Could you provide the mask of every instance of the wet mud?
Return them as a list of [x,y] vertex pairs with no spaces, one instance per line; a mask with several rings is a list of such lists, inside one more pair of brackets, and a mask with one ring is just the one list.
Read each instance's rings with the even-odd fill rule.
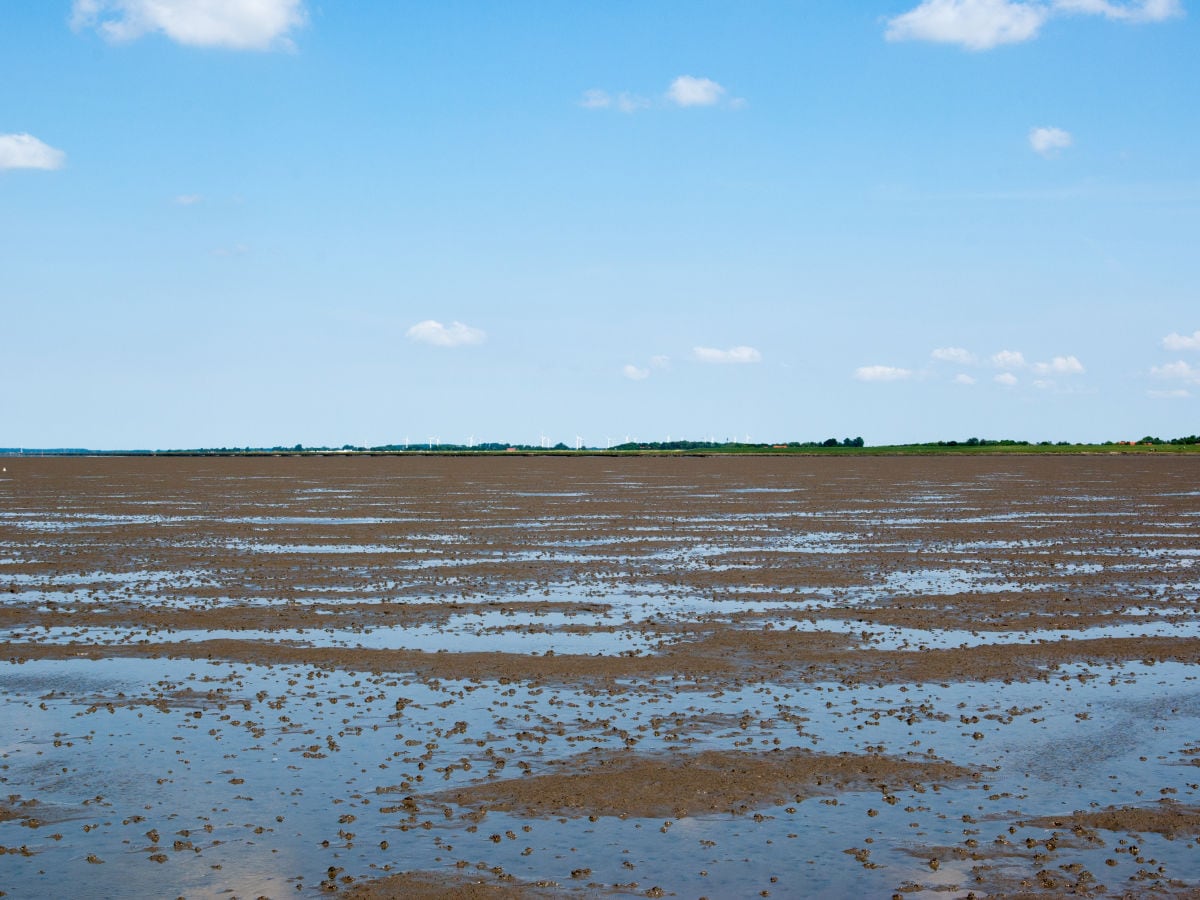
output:
[[485,783],[441,794],[434,798],[460,806],[503,811],[518,811],[528,815],[597,815],[646,818],[691,816],[712,813],[742,814],[765,807],[798,802],[814,795],[866,788],[872,784],[906,786],[928,780],[943,782],[971,776],[969,771],[944,763],[895,759],[877,755],[825,755],[802,750],[776,751],[765,753],[707,751],[693,754],[675,753],[646,756],[573,757],[555,762],[551,773]]
[[0,484],[0,890],[6,896],[275,896],[433,897],[608,896],[1195,896],[1200,889],[1200,743],[1200,460],[1178,457],[1036,457],[906,458],[540,458],[8,459]]

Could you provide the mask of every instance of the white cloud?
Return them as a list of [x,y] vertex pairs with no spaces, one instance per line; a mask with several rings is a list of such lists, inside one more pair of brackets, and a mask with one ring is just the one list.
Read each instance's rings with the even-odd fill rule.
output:
[[1040,375],[1070,375],[1083,374],[1085,370],[1080,361],[1074,356],[1056,356],[1048,363],[1037,363],[1033,365],[1033,370]]
[[670,362],[670,358],[665,355],[656,355],[651,358],[650,364],[653,368],[660,369],[665,369],[669,368]]
[[198,194],[177,195],[174,200],[177,205],[188,206],[194,205],[202,201],[202,196]]
[[579,105],[587,109],[601,109],[610,107],[612,104],[612,99],[608,92],[601,89],[592,89],[585,91],[580,101]]
[[61,168],[65,164],[66,155],[63,151],[53,148],[27,133],[0,134],[0,170],[13,169],[30,169],[53,170]]
[[602,88],[594,88],[584,91],[579,102],[580,107],[593,110],[614,109],[626,113],[632,113],[653,107],[661,108],[665,105],[681,107],[701,107],[722,104],[732,109],[742,109],[746,104],[744,98],[726,98],[727,92],[725,87],[710,79],[684,75],[675,78],[662,96],[653,98],[637,93],[625,91],[614,93]]
[[931,354],[932,358],[939,361],[965,365],[973,364],[976,360],[974,355],[964,348],[950,347],[934,349]]
[[873,365],[856,368],[854,376],[857,380],[868,382],[889,382],[910,379],[914,373],[909,369],[880,365]]
[[906,41],[913,40],[955,44],[977,51],[1035,39],[1048,19],[1057,15],[1092,15],[1129,23],[1159,22],[1183,15],[1182,0],[1129,0],[1123,3],[1112,0],[924,0],[916,8],[888,20],[885,36],[888,41]]
[[700,362],[723,364],[740,364],[757,363],[761,361],[761,354],[757,349],[747,346],[737,346],[726,350],[704,347],[697,347],[693,348],[694,357]]
[[482,330],[456,321],[447,326],[435,320],[425,320],[414,325],[407,330],[406,335],[408,339],[440,347],[451,347],[481,344],[486,340],[486,333]]
[[74,29],[93,28],[110,41],[130,41],[152,33],[160,32],[170,39],[185,45],[205,47],[222,47],[241,50],[263,50],[292,46],[288,34],[305,23],[306,15],[302,0],[74,0],[71,22]]
[[956,375],[954,379],[955,383],[968,386],[976,384],[976,379],[968,374],[962,373]]
[[1186,361],[1178,361],[1151,368],[1151,374],[1156,377],[1165,379],[1178,380],[1200,384],[1200,367],[1194,367]]
[[1149,397],[1156,399],[1184,399],[1192,396],[1189,390],[1178,388],[1180,389],[1162,390],[1149,390],[1146,392]]
[[1019,43],[1035,37],[1050,14],[1045,5],[1009,0],[925,0],[919,6],[888,21],[886,39],[890,41],[915,40],[957,44],[972,50],[986,50],[1002,44]]
[[1018,351],[1004,350],[995,354],[991,357],[991,361],[994,366],[1001,368],[1011,369],[1016,368],[1023,368],[1026,364],[1023,354]]
[[725,88],[711,79],[683,75],[676,78],[671,84],[666,96],[670,102],[681,107],[704,106],[710,106],[718,104],[726,92]]
[[1173,333],[1163,338],[1162,343],[1164,348],[1171,351],[1190,350],[1200,350],[1200,330],[1196,330],[1191,336]]
[[641,368],[632,364],[628,364],[623,367],[622,372],[625,377],[631,380],[643,380],[649,377],[651,373],[648,368]]
[[994,376],[993,381],[1002,385],[1010,387],[1015,386],[1018,382],[1017,377],[1010,372],[1005,372]]
[[1044,157],[1049,158],[1055,155],[1060,151],[1070,147],[1073,143],[1073,137],[1068,131],[1055,127],[1034,127],[1029,133],[1028,137],[1031,148],[1036,152]]

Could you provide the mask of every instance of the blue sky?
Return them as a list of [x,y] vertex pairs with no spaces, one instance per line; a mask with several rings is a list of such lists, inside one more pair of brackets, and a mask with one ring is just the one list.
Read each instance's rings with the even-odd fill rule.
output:
[[0,446],[161,447],[489,440],[575,442],[750,436],[756,442],[863,435],[869,444],[982,436],[1081,441],[1200,433],[1200,29],[1186,0],[916,0],[709,2],[326,3],[315,0],[0,0],[0,283],[5,363]]

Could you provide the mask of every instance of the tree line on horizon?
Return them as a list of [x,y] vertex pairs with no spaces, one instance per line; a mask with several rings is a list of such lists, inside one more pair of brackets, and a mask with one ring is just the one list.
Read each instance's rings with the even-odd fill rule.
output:
[[[0,448],[0,455],[9,456],[31,455],[65,456],[82,455],[228,454],[367,453],[432,453],[575,452],[573,448],[562,442],[549,446],[491,441],[469,444],[439,443],[330,446],[280,445],[269,447],[219,447],[161,450],[116,450],[100,451],[84,448]],[[702,441],[680,440],[671,441],[627,442],[604,448],[583,446],[581,452],[696,451],[746,452],[770,450],[790,450],[857,449],[869,447],[860,436],[852,438],[780,442]],[[1138,440],[1113,440],[1097,443],[1058,441],[1031,442],[1026,440],[969,437],[965,440],[940,440],[932,442],[875,446],[919,449],[1013,447],[1151,446],[1200,446],[1200,434],[1165,439],[1148,435]]]

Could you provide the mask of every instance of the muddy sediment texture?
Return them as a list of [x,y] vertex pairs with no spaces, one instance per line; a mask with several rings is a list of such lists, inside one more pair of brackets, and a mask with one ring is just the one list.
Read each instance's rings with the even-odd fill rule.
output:
[[[68,883],[127,893],[402,896],[585,894],[708,896],[887,895],[896,890],[1007,894],[1065,889],[1094,896],[1183,893],[1200,885],[1195,829],[1200,689],[1200,457],[904,457],[900,458],[536,458],[8,459],[0,486],[0,755],[0,833],[11,896],[43,896]],[[1133,851],[1121,832],[1149,834]]]
[[1046,817],[1026,823],[1035,826],[1057,829],[1098,829],[1106,831],[1124,833],[1156,833],[1171,839],[1200,835],[1200,807],[1162,800],[1156,806],[1140,808],[1136,807],[1109,808],[1097,811],[1077,811],[1067,816],[1057,817]]
[[397,874],[349,888],[340,894],[348,900],[394,900],[399,897],[408,900],[539,900],[562,896],[561,886],[550,887],[498,881],[493,877],[486,879],[455,875],[419,872]]
[[808,797],[880,785],[897,787],[922,782],[950,782],[979,775],[945,762],[847,754],[834,756],[794,750],[763,753],[704,752],[696,754],[571,758],[555,763],[558,771],[538,776],[491,782],[440,794],[433,798],[461,806],[538,815],[592,815],[678,818],[711,813],[745,813],[765,807],[800,802]]
[[[823,677],[864,673],[881,678],[992,677],[1010,663],[1021,673],[1082,657],[1192,659],[1197,649],[1187,640],[1013,650],[931,656],[917,640],[895,648],[859,640],[848,657],[828,636],[763,634],[763,618],[778,632],[807,622],[842,623],[853,630],[955,628],[976,632],[1043,632],[1196,616],[1196,595],[1176,588],[1190,537],[1177,518],[1196,503],[1189,493],[1200,465],[1195,459],[1030,458],[1024,459],[520,459],[22,460],[20,479],[7,482],[0,541],[14,551],[0,570],[1,626],[11,636],[81,629],[139,629],[141,640],[0,641],[0,659],[54,654],[48,643],[69,643],[90,653],[187,655],[171,635],[186,631],[198,657],[287,661],[320,630],[344,633],[350,649],[358,632],[459,620],[468,628],[471,616],[564,613],[552,629],[563,634],[625,630],[647,636],[665,662],[616,660],[510,661],[516,677],[727,671],[726,658]],[[404,668],[453,675],[454,660],[421,661],[419,644],[407,655],[362,654],[364,668]],[[633,610],[614,610],[604,599],[611,592],[648,593],[668,615],[641,617]],[[464,656],[462,673],[502,674],[509,662],[497,657]],[[278,633],[275,653],[256,636],[198,643],[214,630]],[[329,649],[329,665],[355,665],[351,655]],[[575,594],[567,601],[540,595],[567,587]],[[670,601],[703,598],[705,605]]]

